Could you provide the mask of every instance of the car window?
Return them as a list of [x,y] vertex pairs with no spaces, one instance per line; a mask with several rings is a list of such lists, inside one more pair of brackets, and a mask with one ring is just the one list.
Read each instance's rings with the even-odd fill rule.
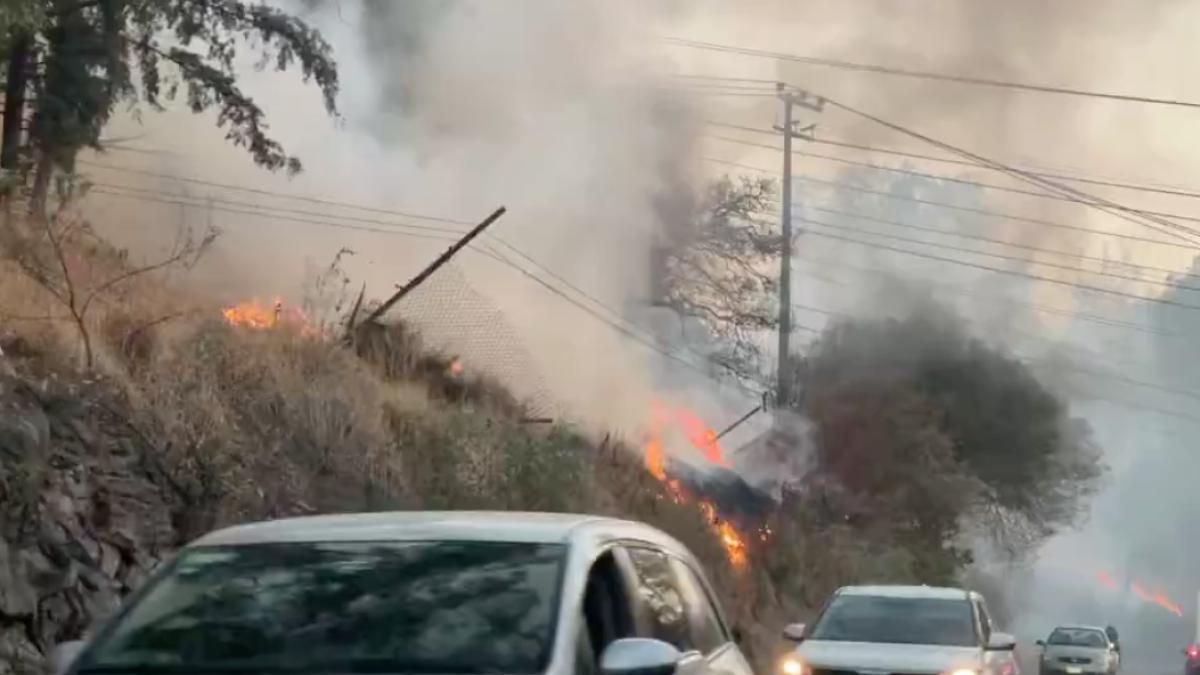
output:
[[629,548],[628,552],[637,576],[637,591],[648,622],[649,637],[668,642],[682,651],[697,649],[693,644],[690,625],[684,603],[684,595],[668,556],[663,552],[646,548]]
[[679,560],[673,558],[672,563],[680,588],[683,593],[684,605],[688,616],[692,642],[696,649],[706,654],[724,645],[729,641],[715,605],[699,576],[691,567]]
[[1070,628],[1058,628],[1053,631],[1047,642],[1051,645],[1104,648],[1108,647],[1107,636],[1101,631],[1092,629]]
[[818,640],[957,646],[974,646],[978,645],[971,603],[965,598],[918,598],[846,594],[836,596],[818,619],[811,632],[811,639]]
[[526,674],[541,672],[549,661],[565,546],[521,543],[447,542],[341,542],[271,544],[198,548],[185,551],[161,579],[88,650],[79,666],[79,672],[173,673],[183,667],[196,672],[237,672],[305,674],[338,672],[451,673],[500,672]]

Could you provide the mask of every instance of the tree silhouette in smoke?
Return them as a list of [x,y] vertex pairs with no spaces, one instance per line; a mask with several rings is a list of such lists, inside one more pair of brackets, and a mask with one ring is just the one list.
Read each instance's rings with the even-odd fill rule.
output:
[[803,392],[796,406],[814,422],[819,475],[834,479],[842,493],[843,511],[851,511],[868,527],[884,526],[914,550],[936,551],[938,555],[917,566],[921,574],[943,579],[970,556],[956,544],[966,519],[983,524],[1015,555],[1027,551],[1061,527],[1073,523],[1102,470],[1087,424],[1069,417],[1067,406],[1038,382],[1022,362],[970,336],[958,318],[931,305],[902,319],[845,320],[830,327],[794,369],[798,390]]

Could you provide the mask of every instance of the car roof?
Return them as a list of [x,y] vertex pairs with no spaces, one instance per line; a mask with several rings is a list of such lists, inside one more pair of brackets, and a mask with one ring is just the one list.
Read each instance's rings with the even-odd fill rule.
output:
[[1057,626],[1051,631],[1064,630],[1078,630],[1095,631],[1107,634],[1107,629],[1103,627],[1087,625],[1063,625],[1061,626]]
[[859,586],[846,586],[838,590],[839,595],[853,595],[904,598],[957,599],[966,599],[970,598],[970,593],[964,589],[944,587],[937,587],[917,585],[863,585]]
[[235,526],[210,533],[193,542],[190,546],[243,545],[274,543],[374,541],[420,541],[447,540],[534,543],[570,543],[572,539],[593,536],[646,540],[669,549],[687,551],[684,547],[666,534],[645,524],[591,515],[523,512],[425,511],[410,511],[322,515],[266,521]]

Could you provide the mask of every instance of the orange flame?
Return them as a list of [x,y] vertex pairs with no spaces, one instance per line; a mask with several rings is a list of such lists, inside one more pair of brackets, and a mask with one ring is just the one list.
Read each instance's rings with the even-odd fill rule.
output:
[[[655,400],[651,406],[651,428],[643,449],[643,462],[648,473],[667,487],[668,494],[672,501],[678,504],[689,503],[689,498],[679,481],[668,478],[661,430],[672,421],[679,426],[687,440],[711,462],[727,467],[716,439],[716,433],[691,412],[681,407],[671,411]],[[696,504],[726,551],[727,556],[734,568],[741,568],[746,562],[746,541],[733,525],[719,516],[713,503],[699,499]],[[761,538],[765,541],[769,528],[759,532]]]
[[683,407],[679,407],[675,411],[676,417],[690,443],[696,448],[700,450],[708,461],[723,466],[728,466],[717,439],[717,432],[708,426],[695,414]]
[[[1129,587],[1131,593],[1144,602],[1154,604],[1180,617],[1184,615],[1180,605],[1171,600],[1164,592],[1159,590],[1151,591],[1137,581],[1131,581]],[[1120,587],[1112,576],[1104,571],[1099,571],[1096,575],[1099,582],[1106,587],[1116,590]]]
[[302,311],[294,307],[285,307],[282,299],[277,296],[269,306],[261,303],[254,299],[242,302],[222,310],[223,317],[229,324],[259,330],[265,330],[284,325],[298,327],[304,336],[313,336],[317,332],[311,325]]
[[1163,608],[1179,617],[1183,617],[1183,610],[1179,605],[1171,601],[1164,593],[1155,591],[1152,595],[1152,599],[1151,601]]

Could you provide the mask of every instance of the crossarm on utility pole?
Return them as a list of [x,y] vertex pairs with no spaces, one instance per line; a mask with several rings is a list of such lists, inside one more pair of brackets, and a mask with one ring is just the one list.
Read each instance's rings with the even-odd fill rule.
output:
[[465,234],[430,264],[400,288],[382,304],[374,310],[365,318],[364,323],[372,323],[385,313],[400,300],[422,283],[438,269],[506,212],[506,208],[502,205],[482,221]]

